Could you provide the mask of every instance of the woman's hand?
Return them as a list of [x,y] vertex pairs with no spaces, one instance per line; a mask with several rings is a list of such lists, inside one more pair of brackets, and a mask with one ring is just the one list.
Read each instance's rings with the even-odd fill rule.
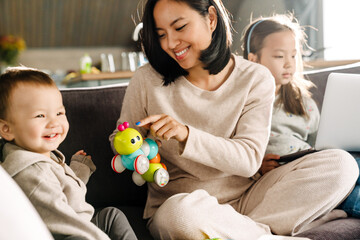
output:
[[263,175],[268,172],[280,166],[280,165],[276,160],[280,159],[280,155],[272,154],[266,154],[264,157],[262,164],[259,170],[260,174]]
[[147,117],[135,124],[138,126],[143,127],[149,130],[152,135],[156,138],[158,138],[164,140],[168,140],[172,138],[175,139],[180,142],[185,142],[187,139],[189,132],[188,128],[184,125],[180,123],[170,116],[163,114],[159,114],[161,115],[152,115]]

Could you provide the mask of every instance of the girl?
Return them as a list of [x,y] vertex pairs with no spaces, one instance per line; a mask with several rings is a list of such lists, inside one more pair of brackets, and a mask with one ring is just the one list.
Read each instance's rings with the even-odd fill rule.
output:
[[[292,15],[277,15],[267,18],[261,18],[254,21],[247,29],[244,36],[244,58],[261,64],[267,67],[271,72],[275,79],[275,99],[271,127],[271,133],[265,156],[261,167],[259,173],[263,175],[280,166],[278,159],[283,155],[296,152],[313,147],[315,141],[320,115],[316,104],[312,98],[308,89],[314,85],[309,81],[305,80],[302,75],[303,69],[302,54],[302,46],[307,46],[306,41],[306,36],[303,29]],[[323,151],[314,153],[294,161],[299,162],[307,158],[312,158],[314,162],[316,158],[328,155],[328,151]],[[326,218],[336,218],[341,212],[335,211]],[[339,150],[329,150],[336,154],[328,158],[336,157],[343,151]],[[351,208],[350,203],[346,206]]]
[[[339,154],[329,162],[326,158],[319,157],[317,163],[310,165],[305,161],[297,166],[290,165],[262,180],[256,181],[251,178],[258,170],[261,164],[269,136],[270,122],[275,90],[273,78],[268,70],[263,66],[253,63],[231,53],[231,28],[227,14],[220,0],[148,0],[144,8],[143,23],[141,39],[149,64],[138,69],[128,86],[118,124],[128,120],[132,126],[136,121],[144,138],[149,135],[163,142],[159,152],[169,172],[170,182],[163,189],[152,183],[148,183],[148,196],[143,218],[149,219],[148,226],[152,235],[157,239],[202,239],[218,237],[228,239],[255,239],[271,233],[288,235],[299,230],[315,218],[329,210],[349,192],[358,173],[353,168],[354,164],[346,153]],[[331,179],[322,169],[324,165],[333,171]],[[117,130],[110,137],[111,144]],[[338,190],[336,194],[332,194],[334,187]],[[293,181],[298,182],[295,189]],[[319,188],[325,192],[314,191]]]
[[276,95],[273,112],[270,139],[266,150],[266,154],[261,168],[259,173],[263,174],[279,166],[278,160],[280,156],[311,148],[314,144],[320,117],[319,111],[316,104],[312,98],[309,89],[314,85],[309,81],[304,79],[302,75],[303,66],[301,54],[301,47],[306,44],[306,36],[302,28],[292,15],[276,15],[269,18],[258,19],[251,24],[245,34],[244,39],[244,58],[261,64],[267,67],[271,72],[275,79],[275,95]]

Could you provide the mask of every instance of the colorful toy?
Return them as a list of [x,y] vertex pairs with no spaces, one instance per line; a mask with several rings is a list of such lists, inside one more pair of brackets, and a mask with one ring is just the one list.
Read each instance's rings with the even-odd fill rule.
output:
[[119,131],[114,137],[113,144],[115,149],[118,154],[114,156],[111,162],[112,169],[116,172],[120,173],[127,169],[134,171],[132,177],[133,180],[136,185],[140,186],[146,182],[154,182],[161,187],[165,186],[169,180],[169,175],[164,164],[160,162],[160,156],[158,152],[158,144],[153,140],[148,138],[144,140],[139,132],[133,128],[129,128],[129,122],[125,122],[117,127]]

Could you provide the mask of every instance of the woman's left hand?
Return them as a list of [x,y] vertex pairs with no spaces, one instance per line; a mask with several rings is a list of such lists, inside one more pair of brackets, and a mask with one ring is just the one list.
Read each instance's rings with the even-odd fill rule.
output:
[[187,139],[189,132],[188,128],[184,125],[180,123],[170,116],[165,114],[160,114],[158,115],[152,115],[147,117],[143,119],[138,123],[137,122],[137,126],[143,127],[149,130],[152,135],[156,138],[158,138],[164,140],[168,140],[172,138],[175,139],[180,142],[185,142]]

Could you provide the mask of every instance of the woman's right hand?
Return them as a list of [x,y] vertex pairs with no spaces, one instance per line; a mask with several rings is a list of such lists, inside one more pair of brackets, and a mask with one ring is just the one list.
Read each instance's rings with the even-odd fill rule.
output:
[[259,170],[260,174],[263,175],[272,170],[280,166],[280,165],[276,160],[280,159],[280,155],[272,154],[266,154],[263,159],[263,161],[261,166]]
[[147,128],[153,136],[162,140],[168,140],[172,138],[180,142],[186,142],[189,132],[188,127],[180,123],[170,116],[165,114],[160,114],[158,115],[152,115],[145,118],[141,120],[137,123],[137,126]]

